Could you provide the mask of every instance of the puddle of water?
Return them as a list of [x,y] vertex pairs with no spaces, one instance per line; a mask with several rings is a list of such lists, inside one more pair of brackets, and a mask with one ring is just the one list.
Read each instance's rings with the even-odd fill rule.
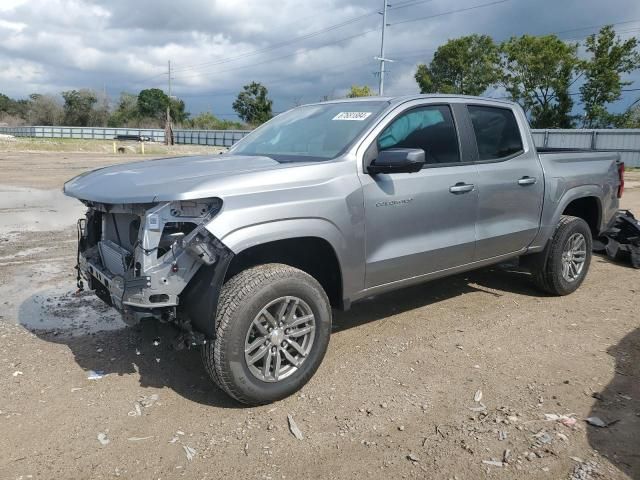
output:
[[29,330],[55,330],[68,335],[85,335],[101,331],[116,330],[126,327],[119,313],[105,304],[91,292],[85,291],[76,295],[74,291],[67,288],[59,288],[48,290],[40,291],[31,296],[20,305],[18,315],[18,322]]
[[83,215],[86,209],[78,200],[65,196],[61,190],[46,190],[0,185],[0,229],[6,237],[4,232],[17,231],[41,231],[60,230],[72,225]]

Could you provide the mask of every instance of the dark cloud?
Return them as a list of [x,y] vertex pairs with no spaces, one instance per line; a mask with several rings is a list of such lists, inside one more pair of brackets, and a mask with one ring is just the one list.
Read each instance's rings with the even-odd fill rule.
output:
[[[316,101],[325,95],[340,96],[353,84],[377,85],[375,57],[379,52],[381,18],[376,12],[383,2],[360,0],[330,0],[266,2],[262,0],[213,1],[209,0],[184,0],[180,2],[161,0],[3,0],[0,4],[0,83],[3,92],[15,96],[24,96],[32,92],[58,92],[64,89],[86,87],[108,91],[111,95],[156,86],[164,88],[167,82],[166,63],[170,58],[174,65],[174,93],[184,97],[192,113],[210,108],[219,113],[229,113],[235,93],[245,84],[253,80],[265,82],[274,97],[276,110],[283,110],[298,102]],[[640,4],[635,0],[600,1],[596,0],[533,1],[515,0],[478,9],[416,21],[403,22],[485,3],[490,0],[466,0],[462,2],[405,0],[396,2],[397,8],[390,9],[386,56],[397,60],[389,68],[387,91],[392,94],[417,92],[413,74],[416,62],[428,61],[436,47],[450,38],[472,33],[486,33],[499,40],[525,33],[538,34],[560,32],[563,38],[583,37],[598,28],[573,29],[627,21],[617,28],[625,36],[640,34]],[[350,23],[331,29],[326,28],[352,19]]]

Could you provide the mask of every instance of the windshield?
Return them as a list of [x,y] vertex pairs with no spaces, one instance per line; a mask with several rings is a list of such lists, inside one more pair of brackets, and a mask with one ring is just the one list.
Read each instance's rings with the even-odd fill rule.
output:
[[276,117],[263,126],[240,141],[228,152],[233,155],[262,155],[270,157],[280,162],[311,161],[320,161],[334,158],[343,153],[353,141],[389,103],[385,101],[361,101],[357,102],[346,102],[311,105],[295,108]]

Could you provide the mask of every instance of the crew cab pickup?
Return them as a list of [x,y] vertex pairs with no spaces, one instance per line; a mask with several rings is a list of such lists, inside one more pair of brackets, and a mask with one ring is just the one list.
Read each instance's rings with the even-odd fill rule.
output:
[[128,325],[149,317],[174,324],[180,328],[179,344],[201,345],[204,364],[213,381],[236,400],[249,404],[268,403],[294,393],[314,375],[328,347],[333,309],[348,309],[352,303],[383,292],[520,257],[541,290],[560,296],[576,291],[588,272],[593,239],[614,219],[622,190],[624,169],[615,153],[536,149],[524,112],[515,103],[474,97],[429,95],[341,100],[301,106],[276,116],[233,146],[226,154],[153,160],[108,167],[80,175],[66,183],[63,192],[82,201],[89,209],[79,222],[78,271],[96,295],[121,312]]

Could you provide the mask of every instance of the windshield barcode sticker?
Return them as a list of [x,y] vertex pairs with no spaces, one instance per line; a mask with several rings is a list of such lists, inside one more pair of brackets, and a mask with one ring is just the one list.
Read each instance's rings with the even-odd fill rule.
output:
[[368,118],[371,114],[371,112],[340,112],[331,120],[337,120],[358,121],[363,121]]

